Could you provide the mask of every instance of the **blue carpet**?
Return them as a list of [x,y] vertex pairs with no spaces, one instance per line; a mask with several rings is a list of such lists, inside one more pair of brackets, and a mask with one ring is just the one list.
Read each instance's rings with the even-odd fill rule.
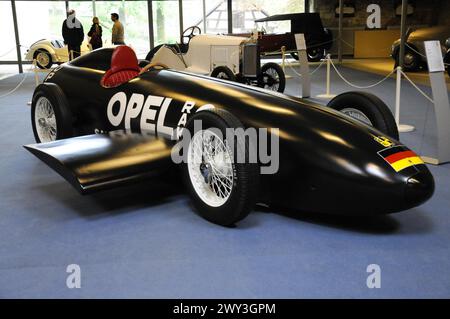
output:
[[[32,98],[33,80],[31,75],[16,93],[0,100],[0,117],[3,123],[0,144],[0,297],[113,298],[120,297],[183,298],[294,298],[331,297],[335,298],[422,297],[450,297],[450,164],[431,168],[436,180],[436,192],[433,198],[423,206],[394,215],[368,219],[348,218],[256,210],[236,228],[224,228],[208,223],[194,213],[186,195],[173,193],[163,181],[151,181],[90,196],[81,196],[59,176],[23,149],[22,145],[33,142],[28,102]],[[400,136],[406,144],[422,154],[435,152],[434,114],[430,104],[405,83],[402,98],[402,122],[415,125],[418,131]],[[66,266],[77,263],[81,268],[81,289],[67,289],[66,284]],[[377,263],[381,268],[381,289],[368,289],[366,285],[366,266]],[[354,70],[342,69],[343,73],[359,85],[373,83],[381,77]],[[393,106],[394,80],[390,80],[371,90]],[[313,95],[323,93],[324,67],[313,76]],[[0,81],[0,95],[20,81],[20,75]],[[333,75],[332,89],[334,94],[351,89]],[[298,79],[288,79],[288,93],[299,94]]]

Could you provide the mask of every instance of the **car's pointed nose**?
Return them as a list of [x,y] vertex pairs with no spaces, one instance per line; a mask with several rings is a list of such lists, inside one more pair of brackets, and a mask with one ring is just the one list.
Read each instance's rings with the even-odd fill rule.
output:
[[431,198],[434,192],[435,185],[434,180],[430,172],[427,170],[419,172],[408,179],[406,185],[405,195],[405,199],[409,206],[413,207],[421,204]]

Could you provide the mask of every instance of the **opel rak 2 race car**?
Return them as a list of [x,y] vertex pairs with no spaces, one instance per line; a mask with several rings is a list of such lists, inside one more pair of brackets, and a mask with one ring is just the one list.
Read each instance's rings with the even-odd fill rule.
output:
[[[134,52],[125,46],[95,50],[53,70],[33,94],[31,117],[33,130],[37,144],[24,146],[61,175],[83,194],[128,183],[169,170],[182,174],[197,211],[208,220],[221,225],[231,225],[246,217],[257,203],[303,211],[332,214],[367,215],[393,213],[417,206],[430,198],[434,190],[434,179],[418,155],[399,142],[397,128],[388,107],[374,95],[358,92],[349,92],[338,96],[325,106],[278,93],[233,82],[167,69],[155,64],[140,69]],[[271,134],[248,138],[243,134],[227,135],[230,128],[235,131],[266,130]],[[256,149],[268,152],[257,152],[257,158],[252,160],[250,151]],[[174,154],[181,154],[184,160],[176,162]],[[244,153],[244,160],[237,158]]]

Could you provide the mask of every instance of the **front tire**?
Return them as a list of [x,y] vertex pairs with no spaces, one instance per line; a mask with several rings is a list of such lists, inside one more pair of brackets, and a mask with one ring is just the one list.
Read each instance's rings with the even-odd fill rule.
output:
[[[403,70],[407,72],[414,72],[418,70],[420,66],[420,59],[419,55],[414,52],[410,49],[409,48],[405,48],[405,53],[403,61]],[[399,52],[397,55],[396,65],[398,66],[399,64]]]
[[347,92],[337,96],[330,101],[327,106],[343,113],[365,124],[372,126],[387,135],[399,141],[399,135],[397,126],[394,118],[388,106],[380,99],[376,96],[372,94],[364,92]]
[[286,80],[284,70],[276,63],[271,62],[263,65],[261,69],[261,80],[259,80],[260,84],[259,86],[266,89],[283,93],[285,89]]
[[31,118],[33,133],[37,143],[49,142],[60,139],[68,138],[73,136],[73,117],[66,98],[63,92],[56,84],[50,83],[45,83],[38,86],[35,91],[32,99],[31,112]]
[[[182,165],[184,179],[195,207],[199,214],[208,221],[224,226],[231,226],[245,218],[254,207],[258,193],[259,167],[257,163],[252,163],[248,161],[251,142],[238,135],[234,137],[234,143],[228,140],[226,133],[227,129],[243,128],[242,123],[229,112],[214,109],[196,113],[188,122],[186,126],[192,137],[189,142],[186,159]],[[194,121],[201,121],[202,129],[196,132],[194,130]],[[242,163],[238,159],[238,154],[245,155],[246,160]]]
[[47,50],[43,49],[37,49],[33,55],[33,59],[37,60],[36,61],[36,65],[41,69],[49,69],[52,65],[53,63],[52,58],[50,54]]

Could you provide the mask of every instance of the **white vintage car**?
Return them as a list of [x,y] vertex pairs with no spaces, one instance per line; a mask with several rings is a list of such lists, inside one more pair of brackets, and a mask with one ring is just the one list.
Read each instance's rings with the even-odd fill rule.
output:
[[257,86],[271,90],[280,92],[284,92],[285,84],[285,75],[281,67],[275,63],[267,63],[261,66],[260,56],[258,44],[250,38],[236,36],[214,35],[201,34],[201,30],[195,26],[187,29],[183,32],[182,40],[182,44],[163,44],[156,47],[148,53],[146,60],[152,64],[157,63],[165,65],[172,69],[210,76]]
[[[29,61],[33,61],[35,59],[38,67],[42,69],[46,69],[50,68],[54,64],[60,64],[69,61],[69,55],[67,47],[62,40],[54,40],[42,39],[32,44],[28,50],[26,54],[25,59]],[[81,46],[81,54],[84,54],[90,51],[87,41],[84,41]]]

